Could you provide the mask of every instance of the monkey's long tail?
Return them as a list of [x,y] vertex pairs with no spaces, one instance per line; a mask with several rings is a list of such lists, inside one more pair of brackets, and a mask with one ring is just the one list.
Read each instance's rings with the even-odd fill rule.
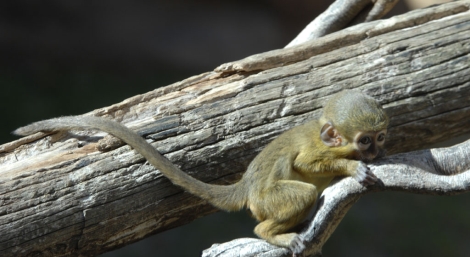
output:
[[183,188],[193,194],[206,200],[216,207],[229,211],[238,210],[244,207],[246,202],[246,191],[239,181],[238,184],[226,185],[227,186],[207,184],[188,175],[164,157],[152,146],[139,135],[133,131],[121,124],[112,120],[100,117],[86,116],[67,116],[65,117],[55,118],[41,121],[16,129],[13,134],[24,136],[33,134],[42,131],[59,131],[75,129],[98,129],[113,135],[122,140],[133,148],[162,173],[175,184]]

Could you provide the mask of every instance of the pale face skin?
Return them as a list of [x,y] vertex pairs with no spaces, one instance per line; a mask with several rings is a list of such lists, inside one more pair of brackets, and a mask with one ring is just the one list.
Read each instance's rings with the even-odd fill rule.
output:
[[360,132],[356,134],[353,140],[353,143],[356,149],[358,149],[361,153],[363,161],[370,161],[376,157],[380,152],[383,147],[385,142],[385,138],[387,131],[385,128],[384,130],[368,132]]

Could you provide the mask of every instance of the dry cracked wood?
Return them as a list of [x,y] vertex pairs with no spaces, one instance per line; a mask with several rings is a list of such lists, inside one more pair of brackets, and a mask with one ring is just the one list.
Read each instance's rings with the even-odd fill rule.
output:
[[[344,88],[358,88],[379,99],[392,117],[388,147],[390,153],[409,151],[470,131],[470,120],[468,116],[470,108],[470,22],[469,1],[460,1],[411,13],[390,19],[356,26],[316,41],[286,49],[273,51],[221,66],[217,69],[92,112],[87,114],[113,118],[138,131],[162,153],[185,171],[201,180],[213,183],[231,183],[237,180],[249,162],[263,146],[284,130],[319,116],[323,99]],[[50,256],[95,255],[185,223],[214,211],[208,204],[174,186],[156,170],[146,164],[142,157],[126,146],[102,153],[98,149],[115,148],[117,144],[98,131],[73,131],[72,133],[49,136],[38,134],[0,146],[0,251],[3,256]]]

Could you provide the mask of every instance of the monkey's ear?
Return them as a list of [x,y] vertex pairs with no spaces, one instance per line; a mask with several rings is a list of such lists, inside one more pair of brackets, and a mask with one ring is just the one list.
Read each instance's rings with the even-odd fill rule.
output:
[[334,127],[331,122],[327,122],[322,128],[321,130],[320,137],[323,143],[328,146],[333,147],[340,146],[341,144],[341,137],[338,132]]

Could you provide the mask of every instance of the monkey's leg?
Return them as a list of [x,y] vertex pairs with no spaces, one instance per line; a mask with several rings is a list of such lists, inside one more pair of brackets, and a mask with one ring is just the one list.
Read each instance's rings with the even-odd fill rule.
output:
[[264,196],[257,204],[257,210],[263,210],[264,220],[256,226],[254,232],[260,237],[275,245],[288,248],[295,253],[301,252],[305,247],[301,239],[299,238],[297,233],[287,233],[288,230],[294,227],[306,218],[315,203],[318,194],[315,186],[311,184],[298,181],[283,180],[279,180],[268,190],[264,191]]
[[264,239],[271,244],[287,248],[290,248],[292,243],[296,239],[294,238],[299,234],[295,233],[282,233],[289,229],[287,228],[293,225],[288,221],[283,223],[275,220],[270,219],[262,222],[257,225],[254,230],[255,234]]

